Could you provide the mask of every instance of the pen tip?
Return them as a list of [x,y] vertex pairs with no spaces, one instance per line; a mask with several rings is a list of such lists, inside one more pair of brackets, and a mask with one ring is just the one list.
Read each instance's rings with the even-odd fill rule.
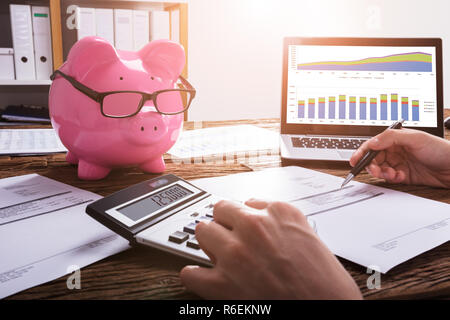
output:
[[343,182],[341,186],[341,189],[349,182],[354,178],[354,175],[351,173],[349,173]]

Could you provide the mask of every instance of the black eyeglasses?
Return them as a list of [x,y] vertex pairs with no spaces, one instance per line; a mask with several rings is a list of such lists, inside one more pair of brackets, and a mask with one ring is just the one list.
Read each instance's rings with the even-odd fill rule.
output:
[[131,117],[139,113],[146,101],[151,100],[158,113],[166,115],[173,115],[185,112],[189,107],[196,93],[196,91],[188,81],[181,76],[179,78],[180,81],[184,88],[176,89],[169,89],[161,90],[150,93],[135,91],[120,91],[98,92],[84,85],[72,77],[56,69],[49,79],[54,80],[58,74],[71,83],[73,87],[100,104],[101,108],[101,112],[105,117],[118,118],[122,118]]

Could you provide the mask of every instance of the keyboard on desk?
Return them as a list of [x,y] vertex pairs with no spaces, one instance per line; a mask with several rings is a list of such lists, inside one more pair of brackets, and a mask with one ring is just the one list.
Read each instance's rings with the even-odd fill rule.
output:
[[334,149],[352,149],[357,150],[361,145],[361,144],[368,140],[364,139],[354,138],[341,138],[319,137],[291,137],[292,141],[293,147],[298,148],[311,148]]

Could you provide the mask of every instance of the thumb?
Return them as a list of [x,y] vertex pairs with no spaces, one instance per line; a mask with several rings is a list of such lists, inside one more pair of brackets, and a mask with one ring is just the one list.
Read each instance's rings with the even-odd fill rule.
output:
[[217,281],[216,270],[212,268],[201,267],[194,265],[188,265],[183,268],[180,273],[180,278],[182,283],[188,290],[193,292],[204,298],[208,298],[212,296],[217,289]]

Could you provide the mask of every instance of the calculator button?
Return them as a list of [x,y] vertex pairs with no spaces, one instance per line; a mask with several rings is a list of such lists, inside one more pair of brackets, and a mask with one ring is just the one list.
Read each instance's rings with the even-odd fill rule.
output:
[[191,239],[186,243],[187,247],[189,247],[195,249],[200,249],[199,243],[198,242],[195,237]]
[[183,231],[187,233],[194,234],[195,234],[195,229],[197,224],[194,222],[189,223],[188,225],[184,226]]
[[195,221],[196,223],[203,222],[209,222],[213,220],[211,217],[203,216],[198,217]]
[[198,212],[194,212],[189,216],[194,217],[196,217],[200,214]]
[[178,231],[177,231],[173,233],[169,236],[169,241],[174,242],[179,244],[185,241],[189,238],[189,234],[184,232]]
[[211,203],[206,206],[204,207],[207,209],[211,209],[215,206],[213,205],[215,204]]

